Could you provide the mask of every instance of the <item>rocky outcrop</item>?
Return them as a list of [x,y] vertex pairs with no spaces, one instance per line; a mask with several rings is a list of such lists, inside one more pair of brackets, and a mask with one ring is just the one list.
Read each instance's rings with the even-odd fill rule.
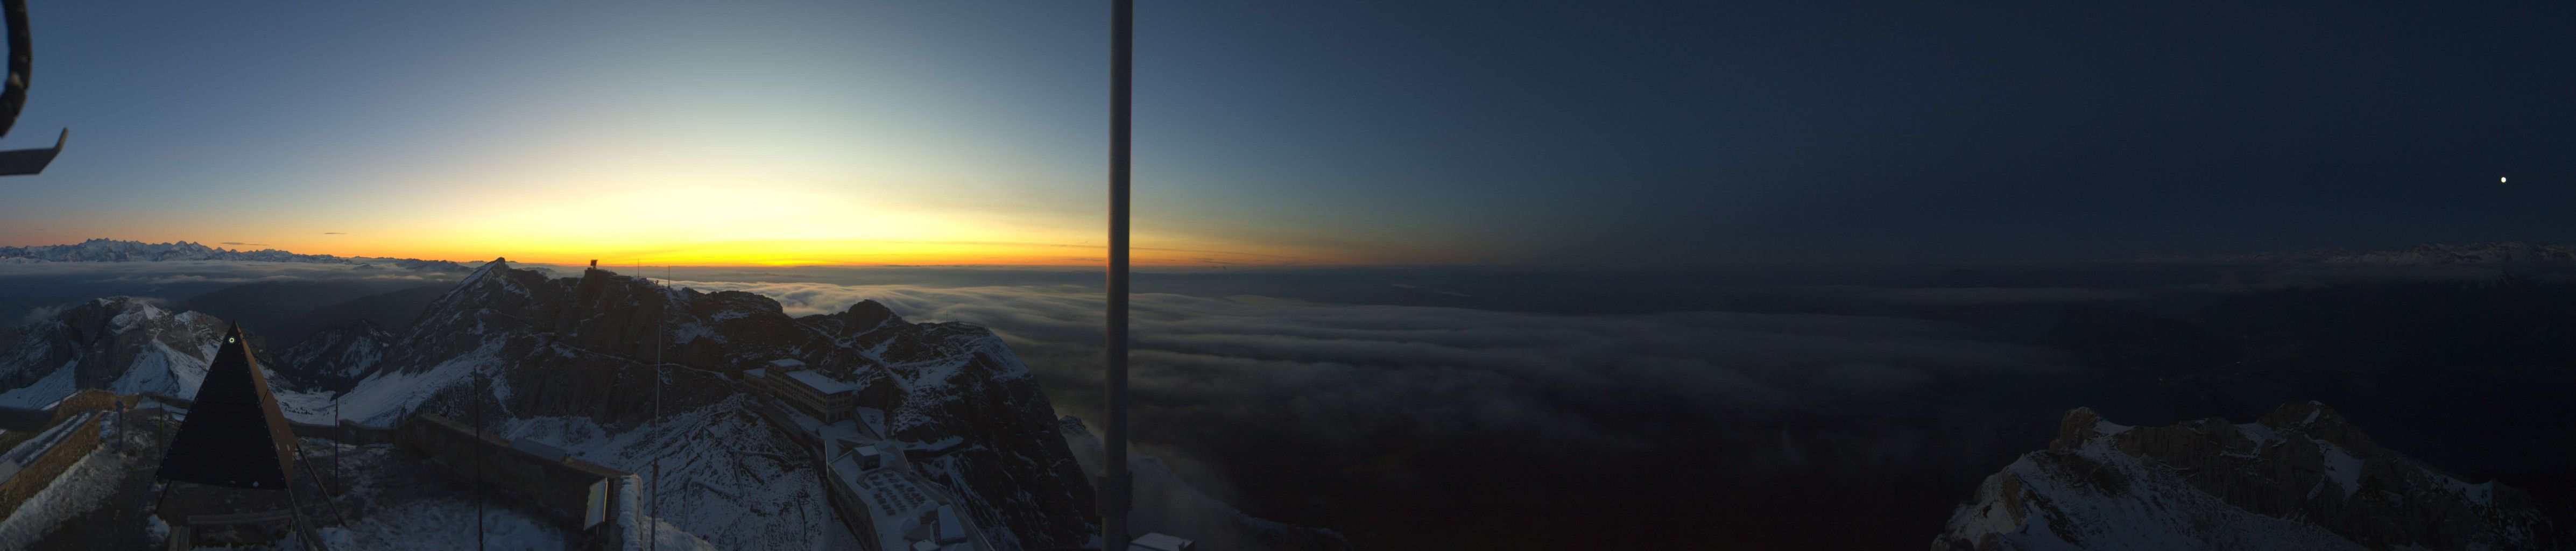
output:
[[372,370],[395,337],[373,322],[360,321],[323,330],[277,353],[274,363],[281,372],[332,378],[353,378]]
[[1932,547],[1935,551],[2041,549],[2576,549],[2565,519],[2552,519],[2525,492],[2490,482],[2472,483],[2379,446],[2326,405],[2287,404],[2253,423],[2235,424],[2212,418],[2165,427],[2131,427],[2115,424],[2082,407],[2067,413],[2049,449],[2028,453],[1982,483],[1970,502],[1960,506]]
[[0,329],[0,392],[0,405],[37,407],[80,389],[101,388],[124,394],[147,392],[185,395],[194,391],[223,328],[222,320],[194,312],[171,312],[144,298],[111,296],[86,302],[34,323]]
[[[792,318],[767,296],[740,292],[705,293],[594,269],[574,278],[552,278],[496,260],[478,269],[428,307],[412,327],[386,335],[347,327],[284,354],[302,371],[353,374],[360,379],[340,401],[348,418],[381,426],[418,413],[433,413],[490,428],[579,417],[608,435],[665,430],[668,418],[688,417],[735,430],[771,430],[742,408],[740,372],[790,358],[861,388],[857,405],[885,412],[888,436],[906,448],[923,475],[954,488],[996,544],[1009,549],[1078,546],[1094,535],[1091,487],[1054,426],[1053,409],[1018,358],[990,330],[958,323],[915,324],[870,300],[841,313]],[[620,454],[632,458],[696,454],[686,441],[651,438],[650,450]],[[612,467],[645,473],[645,466],[601,458]],[[693,531],[725,528],[687,525]]]

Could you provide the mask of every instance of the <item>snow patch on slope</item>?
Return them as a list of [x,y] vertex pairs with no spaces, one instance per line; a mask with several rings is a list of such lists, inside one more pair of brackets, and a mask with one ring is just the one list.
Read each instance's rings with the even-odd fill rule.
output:
[[2359,483],[2362,473],[2363,461],[2342,448],[2329,442],[2310,438],[2309,440],[2317,445],[2324,458],[2323,464],[2328,478],[2342,488],[2346,497],[2359,490]]
[[36,409],[44,407],[74,392],[74,373],[77,361],[66,363],[44,377],[27,386],[0,393],[0,406]]
[[[477,350],[443,361],[431,369],[416,373],[380,371],[363,380],[340,398],[341,417],[374,426],[392,426],[437,392],[463,380],[479,371],[497,368],[507,364],[497,356],[503,340],[491,339],[483,342]],[[312,422],[309,417],[298,421]]]
[[2472,503],[2481,506],[2489,506],[2493,505],[2494,481],[2472,484],[2455,478],[2443,477],[2446,489]]

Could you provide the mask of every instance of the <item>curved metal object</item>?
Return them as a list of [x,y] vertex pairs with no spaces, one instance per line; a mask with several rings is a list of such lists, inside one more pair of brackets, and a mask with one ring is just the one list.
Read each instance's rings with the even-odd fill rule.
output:
[[51,148],[28,149],[0,151],[0,176],[23,175],[30,175],[42,172],[61,151],[68,135],[68,129],[64,129],[58,136],[57,143]]
[[32,62],[32,41],[29,33],[25,0],[0,0],[0,9],[5,9],[9,57],[7,61],[7,72],[4,90],[0,90],[0,136],[4,136],[13,126],[25,103]]
[[[30,80],[32,60],[32,42],[28,27],[25,0],[0,0],[0,12],[5,12],[8,46],[7,74],[4,88],[0,88],[0,136],[4,136],[14,125],[25,104]],[[32,149],[0,151],[0,176],[37,174],[43,171],[60,152],[68,134],[67,127],[58,136],[57,142],[51,149]]]

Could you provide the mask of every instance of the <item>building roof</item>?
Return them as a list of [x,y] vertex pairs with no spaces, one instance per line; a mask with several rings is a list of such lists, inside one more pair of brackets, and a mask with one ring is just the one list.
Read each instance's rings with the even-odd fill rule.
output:
[[247,340],[237,325],[228,330],[195,396],[163,459],[158,475],[161,479],[211,485],[283,490],[292,472],[296,440],[273,395],[270,386],[248,348]]
[[509,446],[513,449],[524,452],[552,461],[563,461],[569,454],[559,448],[528,439],[514,439]]
[[822,394],[832,394],[855,391],[855,387],[847,383],[831,378],[813,370],[801,370],[787,373],[787,377]]
[[1191,551],[1194,547],[1194,541],[1156,532],[1151,532],[1137,538],[1130,543],[1129,551]]
[[949,544],[965,542],[969,539],[965,526],[958,515],[954,505],[942,504],[936,508],[937,525],[935,532],[936,541],[942,544]]
[[779,359],[777,360],[772,360],[769,365],[784,369],[789,368],[804,367],[806,364],[800,360],[794,359]]
[[893,550],[928,542],[934,549],[982,551],[991,549],[991,545],[976,534],[973,519],[953,505],[959,501],[946,487],[901,468],[862,469],[858,459],[862,451],[876,448],[891,461],[901,459],[901,450],[880,448],[872,444],[836,454],[826,466],[829,483],[838,484],[858,501],[856,513],[865,515],[875,528],[879,548]]

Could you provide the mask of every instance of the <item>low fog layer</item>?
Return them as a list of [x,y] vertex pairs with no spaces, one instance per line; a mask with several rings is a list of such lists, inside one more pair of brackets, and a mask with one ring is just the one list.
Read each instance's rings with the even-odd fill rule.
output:
[[[1934,530],[1951,503],[2012,456],[2042,446],[2058,413],[2084,405],[2158,423],[2266,409],[2282,401],[2345,400],[2359,416],[2434,418],[2385,403],[2418,401],[2395,393],[2266,379],[2342,360],[2300,356],[2278,371],[2249,374],[2269,317],[2318,315],[2417,293],[2438,304],[2459,302],[2449,294],[2569,283],[2564,271],[2467,266],[2095,263],[2087,264],[1758,268],[1653,277],[1612,273],[1395,270],[1149,275],[1134,298],[1135,435],[1192,484],[1262,517],[1342,527],[1364,542],[1431,543],[1367,532],[1403,529],[1401,520],[1351,518],[1354,510],[1388,515],[1406,507],[1459,506],[1502,519],[1642,508],[1677,518],[1712,513],[1746,520],[1712,523],[1711,534],[1847,509],[1921,520],[1920,526],[1886,526],[1890,535]],[[1026,358],[1064,412],[1096,420],[1101,300],[1095,272],[983,272],[947,285],[918,272],[820,271],[799,269],[730,281],[681,277],[675,285],[770,295],[792,314],[828,313],[871,298],[916,321],[971,323],[993,328]],[[2389,366],[2349,366],[2354,374],[2286,379],[2409,386],[2427,375],[2488,384],[2422,358],[2391,357]],[[2394,424],[2381,432],[2461,468],[2516,469],[2512,451],[2443,452],[2439,433]],[[1477,495],[1476,484],[1502,481],[1542,489],[1491,496],[1510,503],[1441,503],[1385,493]],[[2286,351],[2345,347],[2349,323],[2312,325],[2327,334],[2287,337]],[[1859,530],[1849,544],[1903,539]],[[1228,280],[1261,293],[1225,293]],[[2401,316],[2346,312],[2371,321]]]
[[[1146,293],[1133,297],[1134,377],[1141,425],[1182,419],[1292,431],[1302,438],[1343,442],[1351,453],[1371,453],[1366,442],[1509,438],[1529,441],[1524,451],[1562,456],[1628,453],[1707,435],[1681,427],[1735,426],[1795,409],[1833,408],[1889,415],[1934,415],[1953,405],[1920,399],[1935,381],[2060,375],[2082,371],[2061,353],[2037,346],[1991,342],[1954,323],[1890,317],[1683,312],[1639,315],[1565,316],[1433,307],[1328,304],[1253,296],[1207,297]],[[1102,297],[1084,288],[1065,286],[949,288],[683,281],[674,284],[706,290],[742,290],[777,297],[790,313],[825,313],[864,299],[877,300],[917,321],[958,321],[991,327],[1057,383],[1049,386],[1067,408],[1090,408],[1097,378]],[[1741,476],[1758,477],[1808,462],[1794,447],[1764,440],[1714,464]],[[1640,424],[1606,414],[1650,411],[1667,416],[1662,423]]]
[[108,296],[137,296],[175,303],[214,291],[254,282],[343,282],[387,290],[412,285],[423,285],[456,280],[464,274],[446,274],[354,265],[231,261],[163,261],[155,262],[68,262],[0,263],[0,309],[0,323],[14,324],[44,318],[70,304]]

